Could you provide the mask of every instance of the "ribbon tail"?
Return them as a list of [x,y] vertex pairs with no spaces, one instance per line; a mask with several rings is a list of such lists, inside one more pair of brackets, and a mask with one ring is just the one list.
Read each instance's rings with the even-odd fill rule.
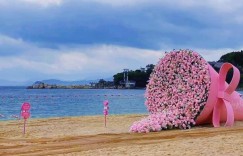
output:
[[213,123],[214,127],[220,127],[220,111],[223,103],[225,105],[227,118],[225,125],[226,126],[233,126],[234,120],[234,112],[231,104],[229,104],[231,103],[223,99],[219,99],[221,100],[217,100],[219,101],[215,104],[213,112]]
[[213,126],[216,127],[220,127],[220,105],[221,107],[219,100],[215,105],[213,111],[213,117],[212,121],[213,119],[212,123],[213,121]]
[[228,101],[224,100],[223,99],[226,108],[227,114],[227,119],[225,125],[226,126],[233,126],[234,122],[234,112],[232,106]]

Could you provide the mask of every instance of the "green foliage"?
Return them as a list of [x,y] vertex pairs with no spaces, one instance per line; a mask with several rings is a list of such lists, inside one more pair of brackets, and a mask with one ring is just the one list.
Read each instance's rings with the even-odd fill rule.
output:
[[241,74],[240,82],[239,87],[239,88],[243,88],[243,74]]
[[137,71],[129,71],[129,79],[132,80],[136,81],[136,87],[146,87],[147,81],[148,81],[148,77],[146,73],[147,72],[143,72],[139,70],[135,70]]
[[[236,52],[231,52],[224,55],[220,58],[219,62],[227,62],[231,63],[235,66],[240,70],[241,74],[240,82],[238,87],[241,88],[243,88],[243,50]],[[233,73],[232,69],[227,75],[227,82],[230,82],[232,78]]]
[[[130,82],[131,80],[136,81],[136,86],[134,86],[138,88],[142,88],[146,87],[147,82],[149,79],[149,77],[153,70],[154,66],[153,64],[150,64],[146,66],[146,70],[144,71],[140,69],[138,69],[134,71],[132,71],[132,70],[128,72],[128,75]],[[115,86],[119,86],[121,81],[123,81],[124,77],[124,76],[123,72],[119,73],[118,73],[113,76],[114,80],[114,82]]]
[[151,64],[148,64],[146,67],[146,71],[147,75],[150,75],[151,74],[153,70],[155,65]]
[[120,81],[124,80],[123,79],[123,73],[118,73],[112,77],[115,79],[113,79],[114,83],[115,86],[119,86]]
[[95,88],[100,88],[98,89],[105,88],[113,88],[114,86],[114,85],[113,81],[105,81],[104,79],[100,79],[98,83],[95,83],[94,89]]
[[[154,68],[154,65],[152,64],[148,64],[145,69],[147,70],[143,71],[140,71],[142,70],[138,69],[134,71],[128,71],[129,79],[130,80],[136,81],[136,85],[135,87],[141,88],[145,87]],[[238,87],[243,88],[243,50],[236,52],[231,52],[226,54],[222,56],[218,62],[227,62],[231,63],[237,67],[240,71],[241,73],[241,77],[240,82]],[[123,81],[123,72],[119,72],[121,73],[118,73],[113,76],[114,78],[114,84],[115,86],[119,86],[121,81]],[[229,73],[228,73],[226,78],[227,82],[230,82],[232,78],[233,72],[231,69]],[[218,69],[214,68],[217,70],[220,70]]]
[[231,52],[226,54],[221,57],[219,61],[222,62],[228,62],[233,64],[238,67],[243,67],[243,50],[242,50],[238,52]]

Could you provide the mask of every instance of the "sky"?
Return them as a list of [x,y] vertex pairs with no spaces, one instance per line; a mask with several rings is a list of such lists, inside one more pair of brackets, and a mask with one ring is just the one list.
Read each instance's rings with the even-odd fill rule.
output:
[[0,80],[3,82],[8,81],[12,81],[21,83],[47,79],[74,80],[90,80],[102,78],[109,78],[126,68],[134,70],[152,63],[156,64],[160,58],[164,57],[164,51],[170,51],[174,49],[191,49],[199,53],[208,61],[217,61],[222,55],[232,51],[237,51],[243,49],[243,9],[243,1],[239,0],[206,0],[202,1],[194,0],[122,0],[33,0],[0,0]]

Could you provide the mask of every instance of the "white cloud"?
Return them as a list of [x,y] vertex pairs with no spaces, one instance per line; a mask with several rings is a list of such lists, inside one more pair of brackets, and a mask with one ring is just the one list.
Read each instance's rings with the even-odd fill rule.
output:
[[[229,0],[213,0],[215,1],[209,0],[200,1],[196,0],[188,0],[184,1],[180,0],[152,0],[154,1],[148,0],[81,0],[77,1],[69,0],[17,0],[14,2],[20,2],[25,3],[42,6],[46,7],[51,6],[59,6],[65,3],[90,3],[90,2],[109,5],[116,7],[121,7],[128,6],[135,7],[143,5],[159,5],[163,6],[180,8],[185,9],[198,7],[205,8],[210,8],[216,11],[223,12],[233,12],[241,10],[241,9],[243,5],[243,1],[239,0],[233,0],[235,1]],[[10,4],[12,3],[8,0],[0,0],[0,5],[3,5]]]
[[12,1],[6,0],[0,0],[0,7],[4,7],[14,5],[21,5],[26,4],[35,5],[39,7],[39,6],[44,7],[56,6],[60,6],[63,2],[63,0],[16,0]]
[[114,6],[137,6],[146,4],[147,5],[163,5],[173,7],[185,8],[202,7],[206,7],[214,9],[220,11],[225,11],[229,12],[241,9],[243,5],[243,1],[239,0],[233,0],[235,1],[229,0],[213,0],[215,1],[209,0],[200,1],[196,0],[188,0],[184,1],[180,0],[152,0],[154,1],[148,0],[82,0],[82,2],[93,2],[111,5]]
[[[21,54],[15,55],[0,56],[0,72],[4,74],[4,71],[20,71],[19,76],[21,78],[22,71],[26,71],[26,77],[28,77],[28,72],[32,73],[37,73],[37,75],[42,75],[44,76],[38,79],[44,79],[54,77],[61,79],[68,79],[72,80],[79,79],[92,79],[110,77],[114,75],[115,73],[120,72],[125,68],[128,68],[134,70],[139,68],[144,67],[149,63],[156,64],[161,57],[163,57],[165,51],[171,50],[173,49],[153,50],[143,49],[128,47],[112,45],[96,45],[82,46],[78,45],[74,47],[63,46],[58,49],[54,49],[42,48],[24,41],[20,39],[16,39],[5,36],[1,36],[0,39],[0,45],[4,40],[4,43],[11,46],[24,47],[28,47],[26,50],[21,52]],[[200,54],[208,61],[216,61],[224,54],[231,51],[235,51],[238,49],[191,49],[196,51]],[[3,74],[1,78],[4,79],[8,79],[8,75]]]
[[[163,7],[160,9],[167,8],[171,8],[171,10],[182,10],[190,12],[201,15],[210,14],[216,15],[216,13],[219,18],[225,19],[223,20],[227,19],[226,23],[231,23],[242,24],[243,22],[242,18],[243,14],[243,10],[242,9],[243,5],[243,1],[241,0],[206,0],[202,1],[194,0],[152,0],[154,1],[148,0],[81,0],[81,3],[87,2],[91,2],[108,5],[114,7],[133,7],[137,8],[147,6],[159,6]],[[216,19],[219,20],[221,19]]]
[[12,45],[21,45],[26,44],[21,40],[23,39],[17,39],[13,38],[3,35],[0,34],[0,46],[7,44]]
[[[18,56],[12,55],[7,55],[0,56],[0,71],[15,69],[21,71],[30,71],[47,75],[53,75],[57,74],[61,76],[66,76],[70,75],[70,79],[75,79],[73,75],[77,75],[84,78],[89,77],[88,73],[89,74],[98,76],[95,78],[102,77],[109,77],[125,68],[136,69],[144,66],[150,63],[156,63],[159,58],[163,56],[163,52],[159,51],[126,47],[111,45],[94,45],[83,47],[84,46],[68,47],[63,47],[59,49],[53,49],[41,48],[29,43],[25,42],[21,40],[7,37],[1,37],[8,39],[3,42],[11,47],[14,46],[21,47],[21,42],[24,47],[28,46],[28,50],[27,48],[26,51],[22,51]],[[103,76],[105,74],[109,74],[108,76]]]
[[21,1],[32,4],[41,6],[45,7],[52,6],[58,6],[62,4],[63,0],[19,0]]
[[243,49],[243,47],[236,49],[229,48],[217,49],[194,49],[199,53],[208,61],[218,61],[222,55],[229,53],[229,52],[238,51],[242,49]]
[[231,23],[233,22],[237,24],[242,24],[243,22],[242,18],[243,14],[243,10],[242,9],[243,5],[243,1],[241,0],[206,0],[202,1],[194,0],[188,0],[184,1],[180,0],[152,0],[154,1],[148,0],[81,0],[84,2],[94,2],[113,6],[114,7],[131,7],[152,6],[161,6],[167,8],[176,9],[187,10],[189,11],[193,10],[195,14],[203,15],[208,14],[217,14],[217,15],[225,20],[225,16],[229,17],[226,22]]

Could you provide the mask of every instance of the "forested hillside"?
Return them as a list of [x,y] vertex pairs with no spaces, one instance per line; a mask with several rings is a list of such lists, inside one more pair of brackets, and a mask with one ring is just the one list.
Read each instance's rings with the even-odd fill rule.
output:
[[[231,63],[239,69],[241,74],[241,78],[240,83],[238,87],[241,88],[243,88],[243,50],[240,51],[232,52],[226,54],[222,56],[221,57],[219,61],[217,62],[227,62]],[[229,82],[232,76],[232,70],[227,76],[227,81]]]

